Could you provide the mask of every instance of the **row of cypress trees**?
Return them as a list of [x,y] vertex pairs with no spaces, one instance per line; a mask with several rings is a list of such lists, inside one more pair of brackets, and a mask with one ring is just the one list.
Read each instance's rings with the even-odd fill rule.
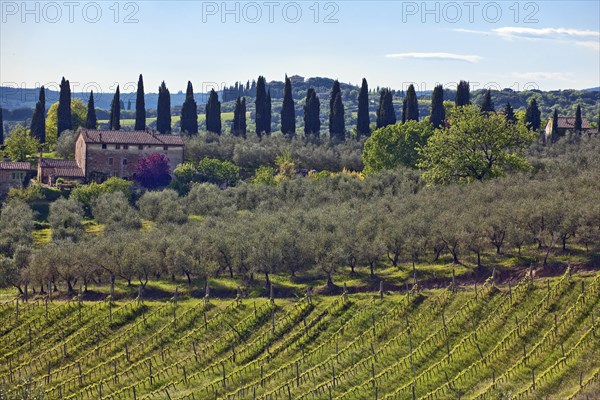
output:
[[[255,114],[256,132],[258,136],[271,134],[271,93],[267,88],[265,76],[259,76],[256,85]],[[332,87],[329,102],[329,128],[330,136],[339,140],[345,139],[345,131],[344,108],[339,80],[335,80]],[[318,135],[321,129],[320,110],[320,101],[314,88],[308,88],[304,108],[304,134],[309,135]],[[281,113],[281,132],[287,135],[294,135],[296,131],[296,117],[291,82],[286,74],[284,88],[284,95]],[[181,130],[193,135],[198,133],[197,108],[192,83],[188,82],[185,99],[181,112]],[[71,114],[71,93],[69,81],[63,77],[60,86],[60,90],[57,120],[59,135],[63,130],[72,129]],[[367,81],[363,78],[358,99],[358,106],[356,132],[360,136],[370,136],[369,91]],[[163,80],[159,88],[157,110],[157,130],[163,134],[171,131],[171,114],[170,93]],[[376,111],[376,127],[380,128],[396,123],[396,115],[393,104],[393,92],[385,87],[380,92],[379,106]],[[221,115],[221,103],[218,98],[218,94],[212,89],[206,107],[206,126],[208,131],[220,134],[222,130]],[[42,86],[31,122],[31,134],[41,142],[45,142],[45,90]],[[443,87],[437,84],[432,93],[430,121],[436,128],[442,126],[445,120],[445,111],[443,103]],[[238,97],[236,101],[232,129],[234,135],[246,137],[247,130],[246,115],[247,110],[245,97]],[[402,122],[419,119],[418,101],[414,85],[409,85],[402,106]],[[143,77],[140,73],[137,89],[135,130],[142,130],[146,128],[146,116]],[[535,99],[531,99],[525,115],[525,122],[530,129],[539,130],[541,122],[540,110]],[[111,104],[109,119],[109,129],[120,130],[120,89],[118,85]],[[470,90],[468,81],[460,81],[457,87],[455,106],[462,106],[470,104]],[[89,129],[96,129],[97,123],[93,94],[91,91],[88,103],[88,112],[85,126]],[[485,93],[481,107],[482,112],[496,112],[491,97],[491,89]],[[516,117],[512,107],[508,102],[504,108],[503,112],[507,121],[516,122]],[[581,110],[578,105],[576,120],[581,127]]]

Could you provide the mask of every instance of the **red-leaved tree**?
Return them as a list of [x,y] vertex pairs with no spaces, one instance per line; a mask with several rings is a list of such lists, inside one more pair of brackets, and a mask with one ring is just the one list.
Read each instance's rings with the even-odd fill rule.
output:
[[170,167],[168,158],[164,154],[158,153],[152,153],[145,157],[140,158],[137,163],[135,169],[135,178],[138,183],[144,187],[152,189],[153,188],[163,187],[169,184],[171,178],[170,175]]

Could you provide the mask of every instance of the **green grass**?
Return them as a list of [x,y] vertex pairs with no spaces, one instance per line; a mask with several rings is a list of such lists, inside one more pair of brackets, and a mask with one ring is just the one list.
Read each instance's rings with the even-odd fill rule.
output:
[[[83,301],[82,305],[57,301],[50,304],[47,312],[43,303],[20,304],[18,322],[14,302],[0,305],[0,383],[10,398],[28,386],[34,395],[44,393],[44,399],[100,398],[133,398],[133,389],[139,398],[201,399],[265,398],[282,399],[364,399],[379,398],[411,398],[414,387],[415,398],[475,398],[484,394],[489,398],[540,398],[565,399],[576,393],[581,399],[599,393],[600,335],[593,336],[592,323],[597,330],[600,307],[600,275],[587,274],[523,281],[518,285],[469,288],[427,290],[419,292],[386,292],[381,300],[376,293],[352,294],[348,296],[314,296],[310,304],[305,298],[277,299],[272,303],[265,297],[244,298],[240,300],[211,298],[205,305],[202,292],[188,288],[180,281],[151,282],[146,289],[143,304],[133,299],[136,289],[119,282],[116,303]],[[212,280],[211,287],[234,287],[236,282],[224,277]],[[179,290],[178,302],[152,300],[162,293],[172,297],[176,286]],[[93,287],[91,296],[107,287]]]

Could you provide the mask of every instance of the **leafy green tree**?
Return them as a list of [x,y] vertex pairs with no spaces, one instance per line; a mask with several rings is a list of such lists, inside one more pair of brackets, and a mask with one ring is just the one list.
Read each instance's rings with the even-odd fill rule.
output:
[[254,184],[261,185],[259,184],[274,185],[275,183],[275,170],[273,167],[264,165],[260,167],[256,170],[255,174],[251,181]]
[[466,106],[471,104],[470,99],[470,86],[468,82],[461,80],[457,86],[455,102],[456,107]]
[[97,129],[97,118],[95,108],[93,93],[91,90],[90,95],[88,102],[87,111],[87,116],[85,126],[88,129]]
[[386,88],[381,90],[380,99],[380,105],[377,111],[377,128],[380,128],[395,124],[396,122],[396,118],[395,111],[393,105],[393,99],[392,94],[390,89]]
[[430,121],[435,129],[439,128],[443,126],[446,117],[443,98],[444,91],[442,85],[437,85],[434,89],[432,95],[431,112],[430,117]]
[[4,254],[11,258],[18,246],[30,246],[33,242],[34,216],[32,209],[25,202],[17,200],[12,200],[4,203],[0,209],[0,254]]
[[76,241],[80,240],[84,233],[84,229],[83,220],[84,212],[81,204],[73,199],[60,198],[51,203],[49,209],[48,221],[50,225],[52,233],[52,238],[54,241],[67,240]]
[[207,157],[203,159],[198,163],[197,170],[200,178],[196,181],[214,183],[219,185],[224,184],[231,186],[235,185],[240,179],[240,168],[231,162],[229,161],[223,161]]
[[183,224],[188,221],[188,217],[176,191],[168,189],[160,191],[148,191],[144,193],[137,203],[140,213],[143,218],[163,224],[166,223]]
[[194,94],[192,84],[189,80],[188,82],[185,101],[182,106],[181,113],[181,131],[186,132],[191,135],[196,135],[198,132],[198,123],[197,104],[194,98]]
[[363,78],[360,91],[358,97],[357,127],[357,135],[360,139],[360,136],[364,136],[368,137],[371,133],[370,128],[369,101],[369,91],[367,81],[365,78]]
[[574,130],[579,133],[582,131],[582,123],[581,106],[578,104],[576,108],[575,119],[574,126]]
[[306,136],[313,135],[318,137],[320,133],[321,124],[320,117],[320,102],[318,97],[314,88],[310,87],[307,92],[306,98],[306,102],[304,106],[304,131]]
[[374,131],[369,139],[365,142],[363,154],[363,160],[365,167],[365,173],[369,174],[386,169],[392,169],[400,165],[415,167],[420,159],[419,149],[425,146],[429,137],[433,134],[433,127],[428,121],[408,121],[403,124],[397,124],[378,129]]
[[403,116],[403,122],[412,120],[417,121],[419,120],[419,116],[418,101],[415,90],[414,85],[411,84],[408,89],[406,93],[405,101],[406,103],[405,116]]
[[13,161],[25,161],[31,157],[35,157],[39,146],[38,140],[30,135],[30,134],[22,125],[17,125],[10,133],[5,144],[5,154]]
[[335,98],[335,100],[332,106],[332,113],[330,117],[330,137],[339,141],[345,141],[345,128],[344,111],[344,107],[342,99],[341,92],[338,92]]
[[142,74],[140,74],[138,80],[136,98],[136,117],[134,130],[145,130],[146,126],[146,112],[145,108],[144,87]]
[[[46,143],[51,149],[56,145],[58,136],[56,128],[57,126],[58,111],[59,103],[55,103],[49,108],[46,119]],[[72,111],[70,114],[72,119],[71,124],[72,128],[71,131],[77,131],[79,127],[84,127],[87,119],[87,108],[81,99],[72,99],[70,108]]]
[[109,130],[120,130],[121,126],[120,125],[120,90],[118,85],[116,91],[111,104],[111,109],[109,115]]
[[43,85],[40,89],[39,98],[35,108],[31,123],[31,127],[30,131],[32,136],[38,139],[39,143],[45,143],[46,138],[45,113],[45,90]]
[[105,232],[113,232],[123,230],[139,229],[141,226],[141,222],[137,213],[134,208],[130,205],[128,200],[122,192],[118,191],[110,193],[103,193],[93,202],[92,211],[94,217],[98,223],[105,225]]
[[285,79],[284,90],[284,94],[281,112],[281,132],[284,134],[294,136],[295,134],[296,126],[295,107],[293,98],[292,93],[292,88],[290,79],[289,79],[286,74]]
[[495,112],[494,104],[493,104],[491,96],[491,89],[489,89],[485,92],[484,96],[483,101],[481,105],[481,112],[486,113],[490,113]]
[[72,123],[71,108],[72,104],[71,95],[70,82],[63,77],[60,86],[60,90],[57,114],[56,127],[57,125],[57,133],[56,138],[65,130],[72,130],[74,127]]
[[218,95],[213,88],[209,95],[209,99],[206,105],[206,125],[207,131],[218,134],[221,134],[222,127],[221,122],[221,104],[218,99]]
[[243,98],[238,97],[236,101],[234,112],[234,116],[232,126],[232,134],[235,136],[240,136],[246,138],[247,131],[246,114],[246,102],[245,97]]
[[422,158],[418,166],[425,170],[423,176],[428,183],[465,182],[476,180],[480,181],[490,178],[504,175],[507,170],[528,170],[530,166],[524,155],[525,150],[535,137],[520,124],[506,124],[503,117],[494,114],[486,117],[479,112],[478,107],[470,106],[456,108],[450,116],[450,127],[442,130],[436,130],[429,139],[426,146],[420,151]]
[[541,113],[538,106],[536,99],[532,98],[529,102],[525,115],[525,126],[529,129],[537,132],[540,128],[541,122]]
[[157,115],[157,119],[156,123],[157,129],[161,134],[165,134],[171,132],[171,106],[170,93],[166,86],[164,80],[159,88],[158,94]]
[[74,159],[75,149],[76,133],[72,131],[64,131],[59,138],[55,146],[55,153],[59,156],[65,159]]
[[103,194],[108,193],[121,192],[127,200],[132,197],[132,188],[133,182],[116,177],[112,177],[101,183],[93,182],[87,185],[80,185],[73,189],[69,198],[75,200],[82,204],[86,209],[90,210],[94,202]]
[[504,108],[503,114],[507,123],[511,123],[514,124],[518,122],[518,120],[514,112],[513,108],[509,102],[507,102]]

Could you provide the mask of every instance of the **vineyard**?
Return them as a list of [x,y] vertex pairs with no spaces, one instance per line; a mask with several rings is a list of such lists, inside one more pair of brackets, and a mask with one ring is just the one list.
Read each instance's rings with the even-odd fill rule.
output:
[[307,297],[294,299],[244,298],[228,299],[191,299],[175,294],[170,301],[151,301],[140,298],[122,301],[83,302],[78,296],[69,301],[4,302],[0,307],[0,398],[89,399],[466,399],[528,398],[571,399],[597,398],[600,391],[600,274],[572,275],[569,270],[561,277],[545,279],[525,278],[513,284],[498,286],[490,278],[484,285],[419,291],[417,285],[408,291]]

